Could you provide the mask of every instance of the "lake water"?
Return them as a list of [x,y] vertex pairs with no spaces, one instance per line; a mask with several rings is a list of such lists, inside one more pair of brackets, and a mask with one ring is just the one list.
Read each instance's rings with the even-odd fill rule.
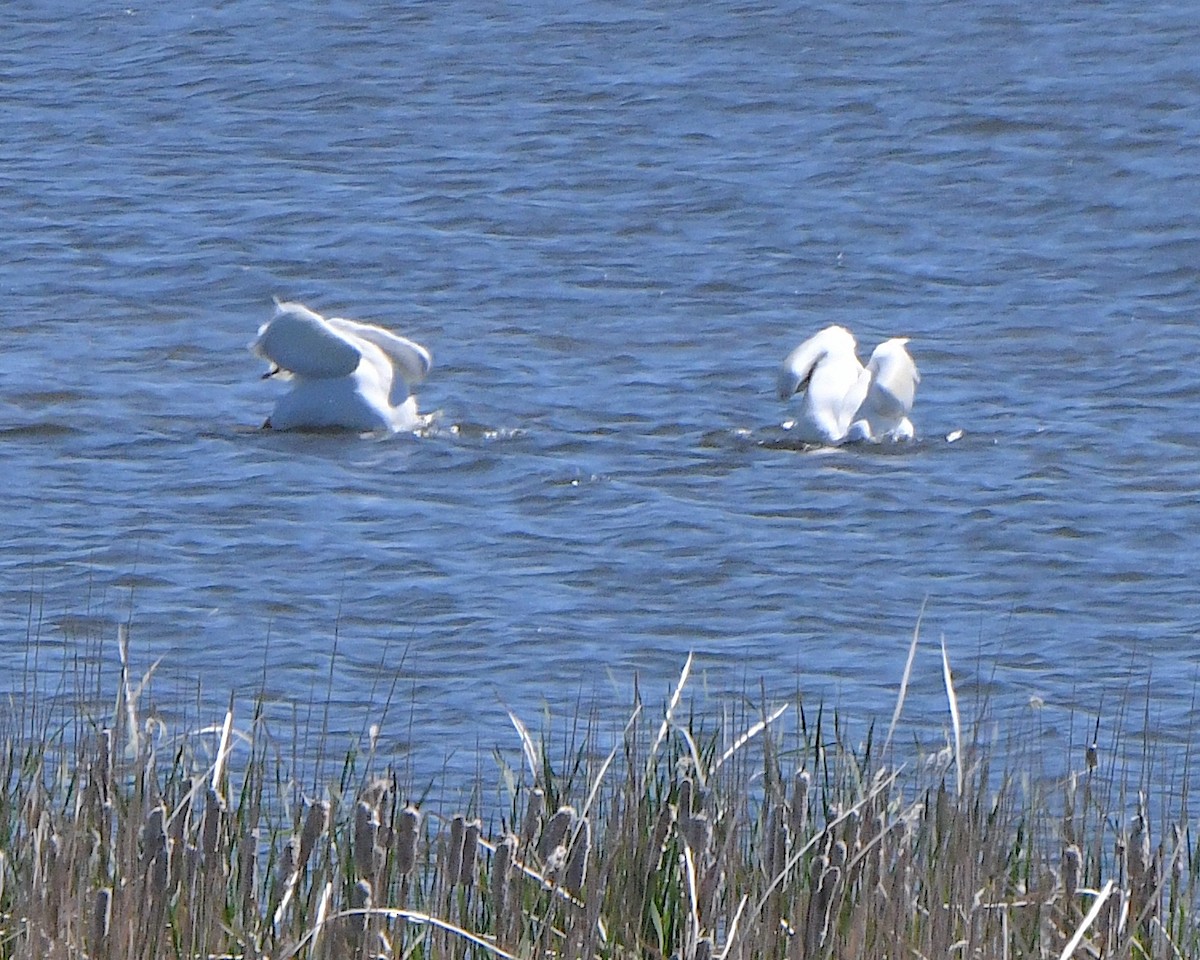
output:
[[[418,771],[471,776],[493,746],[516,747],[506,707],[540,730],[544,713],[624,715],[635,675],[651,705],[664,699],[691,650],[700,709],[718,710],[740,693],[835,706],[849,722],[888,721],[916,620],[925,610],[906,723],[935,744],[947,722],[939,643],[944,638],[964,702],[1043,729],[1048,750],[1074,749],[1095,720],[1170,748],[1197,728],[1200,337],[1200,20],[1194,2],[1082,2],[550,3],[92,4],[67,17],[63,4],[18,0],[7,6],[2,38],[0,462],[3,466],[0,663],[20,690],[34,658],[43,696],[76,696],[61,664],[116,661],[116,623],[130,620],[136,668],[158,666],[154,705],[209,721],[262,690],[283,717],[329,700],[330,728],[350,736],[383,717],[382,750]],[[275,296],[393,327],[429,347],[436,364],[418,399],[438,427],[422,438],[282,434],[257,430],[282,389],[246,349]],[[865,355],[882,338],[906,334],[922,373],[912,446],[803,452],[780,442],[789,410],[773,393],[776,365],[798,341],[831,322],[852,328]]]

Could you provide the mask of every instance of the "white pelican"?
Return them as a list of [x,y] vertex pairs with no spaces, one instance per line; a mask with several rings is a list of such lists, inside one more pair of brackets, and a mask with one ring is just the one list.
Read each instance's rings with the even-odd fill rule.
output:
[[911,440],[914,436],[914,429],[909,417],[920,378],[917,368],[906,348],[907,338],[889,339],[876,347],[866,367],[858,361],[854,336],[842,326],[829,326],[803,342],[786,357],[780,370],[778,382],[780,398],[787,399],[798,393],[802,394],[800,411],[794,427],[800,440],[806,443],[831,445],[862,440]]
[[413,431],[423,424],[410,389],[425,378],[433,362],[426,348],[380,327],[341,318],[325,318],[298,303],[276,301],[276,315],[259,329],[257,339],[249,346],[252,352],[273,365],[263,378],[278,376],[292,381],[292,389],[280,398],[264,427],[279,429],[340,428],[362,431],[387,430],[394,432]]

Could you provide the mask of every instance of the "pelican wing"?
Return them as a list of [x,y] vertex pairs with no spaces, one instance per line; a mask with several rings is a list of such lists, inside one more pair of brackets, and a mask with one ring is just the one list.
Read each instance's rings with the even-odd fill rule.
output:
[[251,347],[252,352],[282,369],[303,377],[319,379],[345,377],[353,373],[361,359],[360,351],[352,342],[338,332],[321,316],[297,303],[277,302],[276,315],[260,328],[258,337]]
[[916,365],[906,348],[907,338],[896,338],[880,343],[873,352],[867,367],[872,375],[870,386],[864,404],[872,412],[888,418],[903,418],[911,412],[920,378]]
[[335,317],[326,321],[332,329],[351,338],[357,337],[373,344],[384,352],[409,387],[419,383],[426,377],[432,367],[432,359],[428,350],[413,341],[378,326]]
[[827,358],[861,371],[856,354],[856,343],[852,334],[841,326],[830,326],[813,335],[790,352],[783,362],[778,374],[778,389],[781,400],[809,389],[816,366]]

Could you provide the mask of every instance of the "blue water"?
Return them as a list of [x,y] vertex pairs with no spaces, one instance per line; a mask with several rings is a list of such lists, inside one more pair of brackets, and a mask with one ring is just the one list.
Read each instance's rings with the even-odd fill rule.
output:
[[[1192,2],[692,4],[289,4],[241,0],[188,6],[96,4],[67,16],[60,4],[22,0],[8,5],[2,37],[0,461],[3,465],[0,660],[18,690],[34,649],[44,695],[74,696],[61,664],[116,661],[116,624],[129,620],[136,668],[158,662],[153,708],[211,719],[262,690],[281,715],[329,700],[331,728],[351,736],[383,718],[383,751],[415,769],[470,775],[494,745],[516,746],[506,707],[537,729],[590,703],[603,715],[626,712],[635,674],[652,702],[666,695],[690,650],[698,655],[693,690],[714,715],[739,694],[834,705],[853,722],[887,721],[921,608],[923,637],[905,715],[912,731],[936,743],[948,721],[938,643],[944,638],[963,700],[1023,723],[1035,712],[1056,751],[1100,717],[1156,742],[1184,743],[1196,727],[1197,631],[1200,253],[1200,20]],[[424,438],[288,435],[257,430],[281,390],[246,349],[276,296],[392,327],[430,348],[436,367],[418,397],[438,426]],[[882,338],[906,334],[922,373],[914,446],[805,453],[778,442],[789,410],[773,395],[776,365],[799,340],[831,322],[853,329],[865,354]]]

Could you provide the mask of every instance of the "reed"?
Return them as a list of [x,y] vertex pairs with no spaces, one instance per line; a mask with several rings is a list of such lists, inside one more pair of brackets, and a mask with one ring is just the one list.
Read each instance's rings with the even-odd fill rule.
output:
[[260,709],[239,729],[232,711],[215,727],[194,734],[154,732],[139,711],[144,683],[135,684],[124,665],[112,713],[52,726],[43,711],[8,709],[0,767],[0,958],[407,958],[520,957],[823,960],[827,958],[1200,957],[1195,894],[1200,862],[1192,850],[1185,792],[1167,804],[1160,794],[1179,774],[1142,763],[1137,783],[1126,781],[1093,738],[1058,778],[1038,777],[1039,759],[1008,743],[986,745],[963,719],[945,644],[941,650],[951,732],[938,750],[899,752],[895,737],[912,658],[885,742],[850,743],[839,718],[796,710],[799,721],[784,729],[784,710],[767,708],[714,725],[683,715],[691,661],[661,712],[648,709],[638,695],[610,750],[598,750],[599,730],[586,729],[556,757],[514,717],[526,765],[501,771],[510,809],[488,826],[475,809],[444,817],[425,809],[391,769],[376,770],[374,752],[346,757],[339,778],[299,804]]

